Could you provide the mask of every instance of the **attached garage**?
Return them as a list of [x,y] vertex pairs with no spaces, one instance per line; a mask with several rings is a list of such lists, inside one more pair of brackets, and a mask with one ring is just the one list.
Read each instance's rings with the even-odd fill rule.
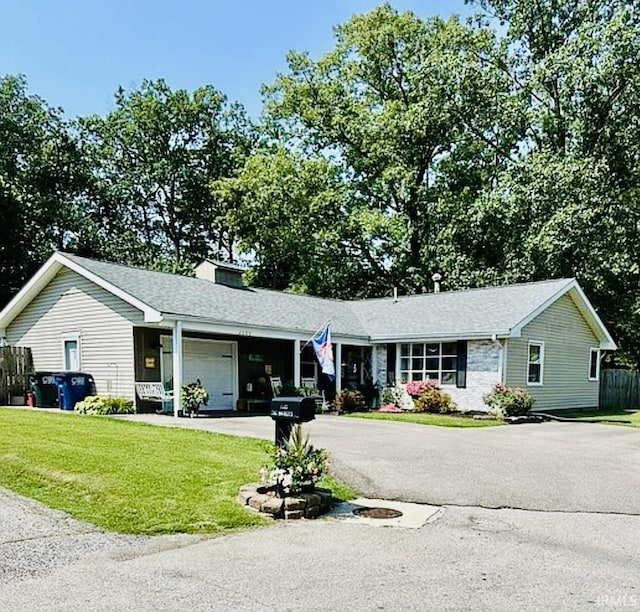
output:
[[[237,342],[185,337],[183,341],[183,352],[184,356],[183,371],[183,383],[187,384],[198,380],[209,394],[209,402],[202,410],[234,410],[238,396],[237,379]],[[163,335],[162,339],[163,353],[163,379],[166,383],[172,379],[172,357],[171,338]]]
[[184,338],[184,380],[185,384],[199,380],[209,394],[209,404],[202,409],[209,410],[230,410],[234,409],[237,397],[236,383],[237,379],[237,346],[235,342],[227,342],[212,340]]

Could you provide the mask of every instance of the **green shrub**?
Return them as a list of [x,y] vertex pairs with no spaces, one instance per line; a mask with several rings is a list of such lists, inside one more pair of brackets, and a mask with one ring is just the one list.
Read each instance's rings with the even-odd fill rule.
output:
[[125,414],[131,414],[135,412],[132,400],[124,397],[113,397],[96,395],[94,396],[89,396],[82,401],[76,403],[74,410],[79,414],[98,415]]
[[363,397],[362,393],[356,390],[343,390],[336,395],[333,404],[334,409],[339,413],[362,412],[369,410]]
[[535,401],[533,397],[524,389],[519,387],[512,389],[498,382],[491,391],[483,396],[483,401],[494,411],[498,414],[504,416],[520,416],[525,414],[532,408]]
[[307,436],[303,436],[301,425],[295,425],[291,433],[291,437],[284,447],[275,447],[272,456],[272,465],[261,467],[260,474],[262,484],[275,485],[279,497],[300,493],[306,488],[313,489],[317,483],[328,471],[328,453],[323,449],[317,449],[310,444]]
[[414,401],[416,412],[440,413],[442,414],[456,411],[457,407],[449,395],[441,390],[433,379],[422,383],[419,396]]

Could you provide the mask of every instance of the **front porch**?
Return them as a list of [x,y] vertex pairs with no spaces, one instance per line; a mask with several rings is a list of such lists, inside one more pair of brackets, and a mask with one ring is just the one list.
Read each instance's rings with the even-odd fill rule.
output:
[[[209,403],[202,408],[202,412],[267,412],[273,395],[272,377],[282,381],[282,394],[294,394],[303,386],[311,386],[328,401],[332,401],[338,391],[345,388],[369,389],[369,396],[374,387],[371,347],[334,341],[334,358],[342,367],[336,368],[337,378],[332,382],[321,372],[307,336],[280,338],[262,336],[210,333],[190,328],[179,320],[170,328],[134,327],[134,357],[136,382],[161,382],[167,391],[180,388],[184,385],[199,380],[209,394]],[[142,400],[136,396],[136,412],[155,412],[159,407],[158,402]],[[180,412],[179,395],[174,393],[172,409],[175,416]]]

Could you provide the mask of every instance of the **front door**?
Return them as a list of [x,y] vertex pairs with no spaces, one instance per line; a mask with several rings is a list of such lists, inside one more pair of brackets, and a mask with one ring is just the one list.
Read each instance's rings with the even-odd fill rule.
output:
[[235,394],[236,348],[234,343],[188,338],[184,340],[183,352],[184,356],[183,377],[183,383],[187,384],[199,380],[209,394],[209,403],[201,408],[204,410],[232,410],[234,406]]

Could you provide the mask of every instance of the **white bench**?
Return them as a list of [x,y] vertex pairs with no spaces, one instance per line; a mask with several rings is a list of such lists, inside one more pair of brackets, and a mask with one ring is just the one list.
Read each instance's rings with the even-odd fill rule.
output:
[[[135,390],[139,399],[143,401],[157,402],[161,404],[160,412],[173,412],[173,391],[166,391],[162,382],[135,382]],[[165,410],[165,403],[169,403],[169,408]]]

